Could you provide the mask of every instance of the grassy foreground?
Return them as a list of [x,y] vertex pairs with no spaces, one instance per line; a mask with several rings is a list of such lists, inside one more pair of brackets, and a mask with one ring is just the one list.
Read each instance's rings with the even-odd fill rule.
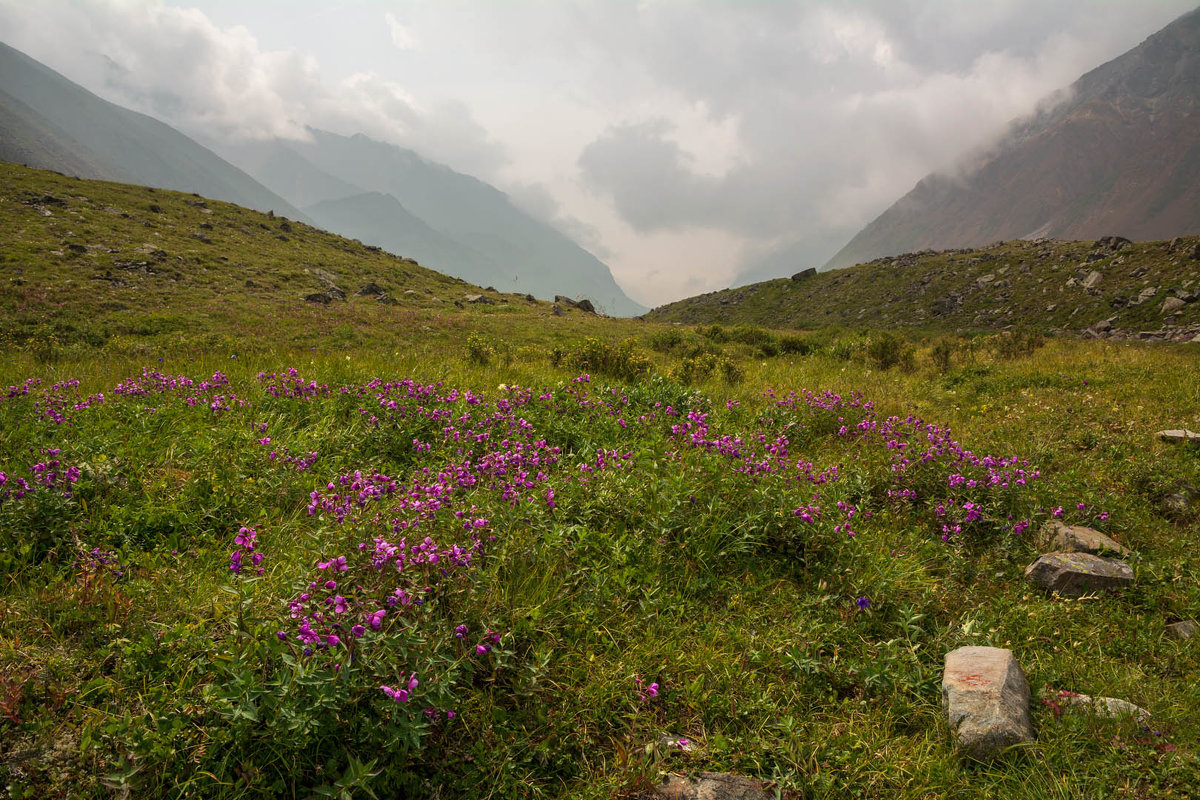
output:
[[[750,328],[697,330],[580,320],[494,328],[436,324],[404,345],[208,355],[189,347],[134,358],[126,347],[55,361],[36,348],[9,351],[1,362],[0,484],[0,781],[10,797],[624,797],[649,789],[664,771],[730,770],[772,781],[782,796],[803,798],[1184,797],[1200,795],[1200,646],[1164,634],[1168,622],[1200,616],[1200,570],[1195,561],[1200,454],[1155,441],[1161,427],[1200,427],[1197,348],[1054,341],[1040,348],[990,340],[926,342],[889,358],[884,337],[829,333],[784,337]],[[1013,648],[1033,687],[1038,744],[987,767],[959,760],[938,704],[943,653],[969,643]],[[1123,593],[1072,600],[1046,596],[1023,582],[1042,523],[1054,517],[1099,528],[1133,549],[1137,584]],[[1053,700],[1059,689],[1122,698],[1150,710],[1150,724],[1065,710]],[[688,739],[694,750],[659,743],[663,732]]]

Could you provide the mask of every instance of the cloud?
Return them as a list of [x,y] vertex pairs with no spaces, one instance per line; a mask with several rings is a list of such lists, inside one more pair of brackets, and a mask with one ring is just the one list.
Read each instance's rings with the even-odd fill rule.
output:
[[142,0],[0,0],[0,30],[5,40],[107,98],[188,129],[223,137],[303,136],[305,124],[395,142],[511,191],[516,202],[608,255],[615,275],[632,294],[653,303],[725,285],[738,273],[773,264],[797,268],[822,263],[845,241],[926,175],[990,144],[1012,119],[1032,111],[1038,100],[1123,52],[1194,5],[1195,0],[988,0],[881,0],[732,3],[557,0],[553,3],[391,0],[384,12],[376,4],[340,4],[334,14],[319,0],[293,0],[285,16],[274,5],[199,0],[207,12]]
[[384,16],[392,42],[398,49],[404,51],[417,49],[420,43],[407,28],[402,25],[391,12],[386,12]]
[[[182,129],[219,140],[304,139],[309,126],[346,134],[361,133],[419,150],[427,156],[475,174],[490,175],[508,160],[503,147],[491,139],[462,101],[446,100],[423,106],[401,83],[371,71],[359,71],[331,84],[322,75],[316,58],[293,49],[266,50],[245,26],[219,27],[200,11],[131,0],[92,0],[88,2],[45,0],[36,4],[0,0],[0,28],[8,32],[6,38],[14,45],[109,100],[156,117]],[[390,34],[398,46],[401,28],[389,13]],[[400,40],[415,48],[415,38]]]

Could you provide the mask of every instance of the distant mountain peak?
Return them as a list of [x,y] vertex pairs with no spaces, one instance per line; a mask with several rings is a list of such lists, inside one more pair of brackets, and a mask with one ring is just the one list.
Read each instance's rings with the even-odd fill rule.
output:
[[1200,233],[1200,14],[1198,9],[1182,16],[1128,52],[1086,73],[1068,88],[1046,98],[1032,115],[1014,123],[999,144],[948,171],[930,174],[846,244],[826,265],[831,268],[866,262],[878,257],[928,249],[975,247],[997,241],[1044,237],[1081,241],[1115,233],[1139,241]]

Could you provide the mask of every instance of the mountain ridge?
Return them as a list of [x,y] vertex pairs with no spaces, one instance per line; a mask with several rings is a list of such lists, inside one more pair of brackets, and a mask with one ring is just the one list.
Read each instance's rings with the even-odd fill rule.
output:
[[855,236],[825,264],[825,269],[847,266],[883,256],[932,248],[978,247],[994,241],[1043,237],[1086,240],[1114,234],[1141,241],[1200,233],[1200,125],[1196,124],[1200,95],[1200,11],[1185,14],[1126,53],[1084,74],[1067,89],[1049,97],[1032,116],[1013,122],[998,144],[960,164],[957,171],[931,173]]
[[297,220],[307,221],[304,213],[207,148],[160,121],[106,101],[17,50],[0,42],[0,159],[87,178],[116,181],[201,194],[263,211],[272,211]]

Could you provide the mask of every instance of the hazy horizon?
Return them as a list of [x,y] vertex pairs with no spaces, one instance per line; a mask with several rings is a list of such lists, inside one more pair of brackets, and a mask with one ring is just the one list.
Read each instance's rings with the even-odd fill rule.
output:
[[155,116],[187,133],[225,141],[275,137],[302,138],[306,126],[389,141],[498,186],[529,213],[558,227],[608,264],[622,289],[649,306],[729,286],[777,248],[807,254],[794,268],[815,267],[928,173],[991,141],[1010,120],[1032,111],[1039,100],[1126,51],[1195,6],[1194,0],[961,3],[871,0],[858,3],[532,2],[141,2],[126,0],[0,0],[2,39],[112,102]]

